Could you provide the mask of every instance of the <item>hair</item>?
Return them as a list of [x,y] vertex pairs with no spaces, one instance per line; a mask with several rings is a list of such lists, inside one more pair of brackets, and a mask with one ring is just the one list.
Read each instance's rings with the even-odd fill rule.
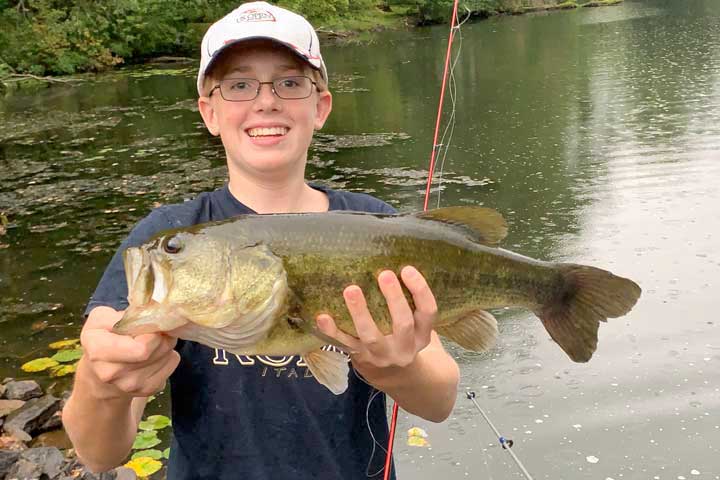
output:
[[[224,61],[232,52],[236,52],[247,47],[247,43],[241,43],[232,46],[220,53],[220,57],[214,61],[205,74],[202,87],[203,92],[206,96],[212,87],[227,73],[228,67],[228,63]],[[317,91],[322,92],[328,90],[328,82],[323,76],[320,70],[316,69],[307,62],[301,59],[299,56],[293,55],[297,59],[298,63],[312,79],[316,84]]]

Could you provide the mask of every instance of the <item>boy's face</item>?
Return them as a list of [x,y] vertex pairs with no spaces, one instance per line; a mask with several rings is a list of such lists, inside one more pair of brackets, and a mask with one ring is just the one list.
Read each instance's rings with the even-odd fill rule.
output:
[[[254,100],[236,102],[224,100],[218,88],[209,96],[201,96],[198,101],[200,112],[209,131],[214,135],[220,135],[227,154],[229,173],[268,177],[288,176],[299,172],[303,175],[308,150],[314,130],[322,127],[331,110],[332,100],[329,91],[319,92],[313,87],[310,97],[302,99],[281,99],[272,92],[271,84],[263,84],[258,95]],[[270,82],[281,77],[304,75],[312,78],[311,69],[288,50],[269,41],[255,41],[242,44],[223,55],[215,69],[219,73],[210,87],[216,86],[219,80],[233,78],[257,79],[262,82]]]

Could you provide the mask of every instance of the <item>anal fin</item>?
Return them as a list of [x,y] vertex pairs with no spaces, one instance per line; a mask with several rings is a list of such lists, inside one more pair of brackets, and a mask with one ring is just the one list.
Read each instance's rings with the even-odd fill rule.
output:
[[341,353],[334,351],[320,349],[302,355],[310,371],[319,383],[327,387],[330,391],[336,395],[340,395],[346,391],[348,386],[349,364],[348,366],[349,359]]
[[496,340],[498,332],[497,322],[494,316],[485,310],[478,309],[466,312],[457,316],[450,322],[442,326],[435,327],[436,332],[440,335],[454,342],[468,350],[479,352],[487,350],[493,346]]

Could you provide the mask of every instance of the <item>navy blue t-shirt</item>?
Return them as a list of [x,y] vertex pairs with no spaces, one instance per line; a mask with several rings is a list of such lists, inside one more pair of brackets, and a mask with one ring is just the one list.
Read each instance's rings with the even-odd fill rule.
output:
[[[348,390],[337,397],[314,379],[300,356],[281,357],[239,356],[190,341],[179,340],[176,349],[181,357],[180,365],[170,377],[173,435],[168,471],[168,480],[220,479],[276,480],[381,478],[388,436],[385,396],[362,381],[351,368]],[[203,194],[182,204],[162,206],[140,221],[121,245],[105,272],[85,311],[103,305],[119,310],[127,307],[127,288],[122,260],[122,251],[129,246],[140,245],[161,230],[226,219],[241,214],[256,213],[234,198],[226,187]],[[391,206],[371,196],[312,186],[328,195],[330,210],[349,210],[384,213],[395,213]],[[374,446],[373,434],[379,445]]]

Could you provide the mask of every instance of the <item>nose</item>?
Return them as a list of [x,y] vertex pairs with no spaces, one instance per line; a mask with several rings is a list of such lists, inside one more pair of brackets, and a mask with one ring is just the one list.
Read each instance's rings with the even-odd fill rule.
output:
[[259,88],[260,88],[258,95],[254,101],[254,105],[257,111],[272,110],[280,110],[280,100],[274,92],[272,83],[261,83]]

